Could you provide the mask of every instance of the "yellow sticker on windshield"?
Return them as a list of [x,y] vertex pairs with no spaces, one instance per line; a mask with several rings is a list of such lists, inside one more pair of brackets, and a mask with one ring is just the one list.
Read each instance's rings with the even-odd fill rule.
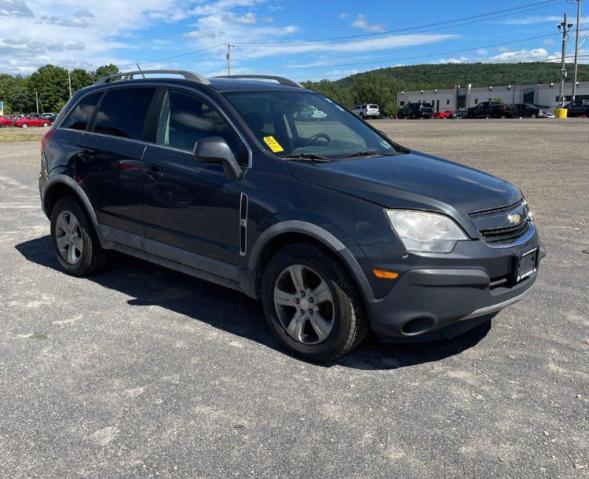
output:
[[284,149],[283,148],[273,136],[267,136],[263,138],[263,139],[266,144],[271,150],[274,153],[279,153],[284,151]]

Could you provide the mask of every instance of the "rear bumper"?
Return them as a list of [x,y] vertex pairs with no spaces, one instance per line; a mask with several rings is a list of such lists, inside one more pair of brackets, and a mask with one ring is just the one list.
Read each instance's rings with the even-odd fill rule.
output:
[[[545,255],[545,249],[535,233],[533,238],[523,245],[513,248],[495,249],[483,244],[478,246],[482,251],[479,259],[471,257],[469,267],[452,267],[452,254],[441,264],[434,258],[430,267],[422,263],[417,267],[408,269],[399,276],[391,290],[382,298],[368,301],[367,308],[372,328],[378,336],[394,340],[405,340],[418,341],[451,337],[473,328],[492,317],[500,311],[527,297],[538,276],[537,271],[519,282],[515,282],[513,266],[516,257],[525,249],[538,248],[538,264]],[[496,273],[497,264],[505,264],[505,279],[492,278],[489,271]],[[491,253],[484,251],[493,249]]]

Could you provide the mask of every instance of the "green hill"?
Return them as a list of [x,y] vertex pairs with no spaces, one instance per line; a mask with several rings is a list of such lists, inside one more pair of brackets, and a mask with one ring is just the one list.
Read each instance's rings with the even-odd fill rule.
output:
[[[306,87],[325,94],[333,98],[348,107],[365,102],[373,102],[379,104],[384,114],[391,115],[397,112],[396,93],[403,90],[414,90],[440,88],[452,88],[456,85],[465,86],[469,83],[475,86],[518,84],[557,83],[560,79],[560,65],[555,63],[538,63],[518,63],[504,64],[482,63],[456,64],[428,64],[385,68],[357,74],[334,81],[323,80],[319,82],[303,82]],[[589,81],[589,65],[580,64],[578,81]],[[573,65],[567,65],[570,80],[572,78]]]

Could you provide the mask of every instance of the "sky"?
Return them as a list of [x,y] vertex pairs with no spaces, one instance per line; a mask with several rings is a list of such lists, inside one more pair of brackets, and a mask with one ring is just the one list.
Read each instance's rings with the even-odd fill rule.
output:
[[[551,60],[560,59],[561,39],[557,26],[566,10],[571,24],[576,22],[576,0],[496,0],[492,2],[465,0],[423,0],[410,2],[398,0],[164,0],[0,0],[0,72],[25,75],[48,63],[70,68],[94,69],[100,65],[113,63],[123,70],[135,69],[138,62],[143,69],[156,68],[188,69],[209,76],[226,74],[226,44],[232,44],[232,73],[276,74],[299,80],[337,79],[354,73],[390,66],[430,63],[509,62]],[[589,1],[581,22],[581,61],[589,64]],[[573,53],[575,36],[573,27],[569,40],[568,55]]]

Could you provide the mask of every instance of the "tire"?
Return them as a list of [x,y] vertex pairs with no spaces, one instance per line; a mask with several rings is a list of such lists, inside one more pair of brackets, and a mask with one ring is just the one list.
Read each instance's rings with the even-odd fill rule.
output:
[[[330,362],[350,352],[364,340],[368,331],[368,325],[357,289],[348,273],[332,255],[313,245],[304,243],[298,243],[286,247],[278,252],[269,262],[263,274],[261,295],[266,319],[275,337],[291,351],[297,355],[314,362]],[[298,284],[305,286],[300,289],[295,287],[295,278],[298,278]],[[275,298],[280,298],[283,303],[277,303]],[[307,293],[301,296],[302,288]]]
[[90,275],[100,270],[106,262],[106,255],[101,247],[97,236],[85,212],[76,200],[72,197],[65,197],[56,203],[51,212],[51,239],[55,254],[63,270],[68,274],[79,277]]
[[23,125],[22,123],[22,128],[28,128],[28,126],[25,122]]

